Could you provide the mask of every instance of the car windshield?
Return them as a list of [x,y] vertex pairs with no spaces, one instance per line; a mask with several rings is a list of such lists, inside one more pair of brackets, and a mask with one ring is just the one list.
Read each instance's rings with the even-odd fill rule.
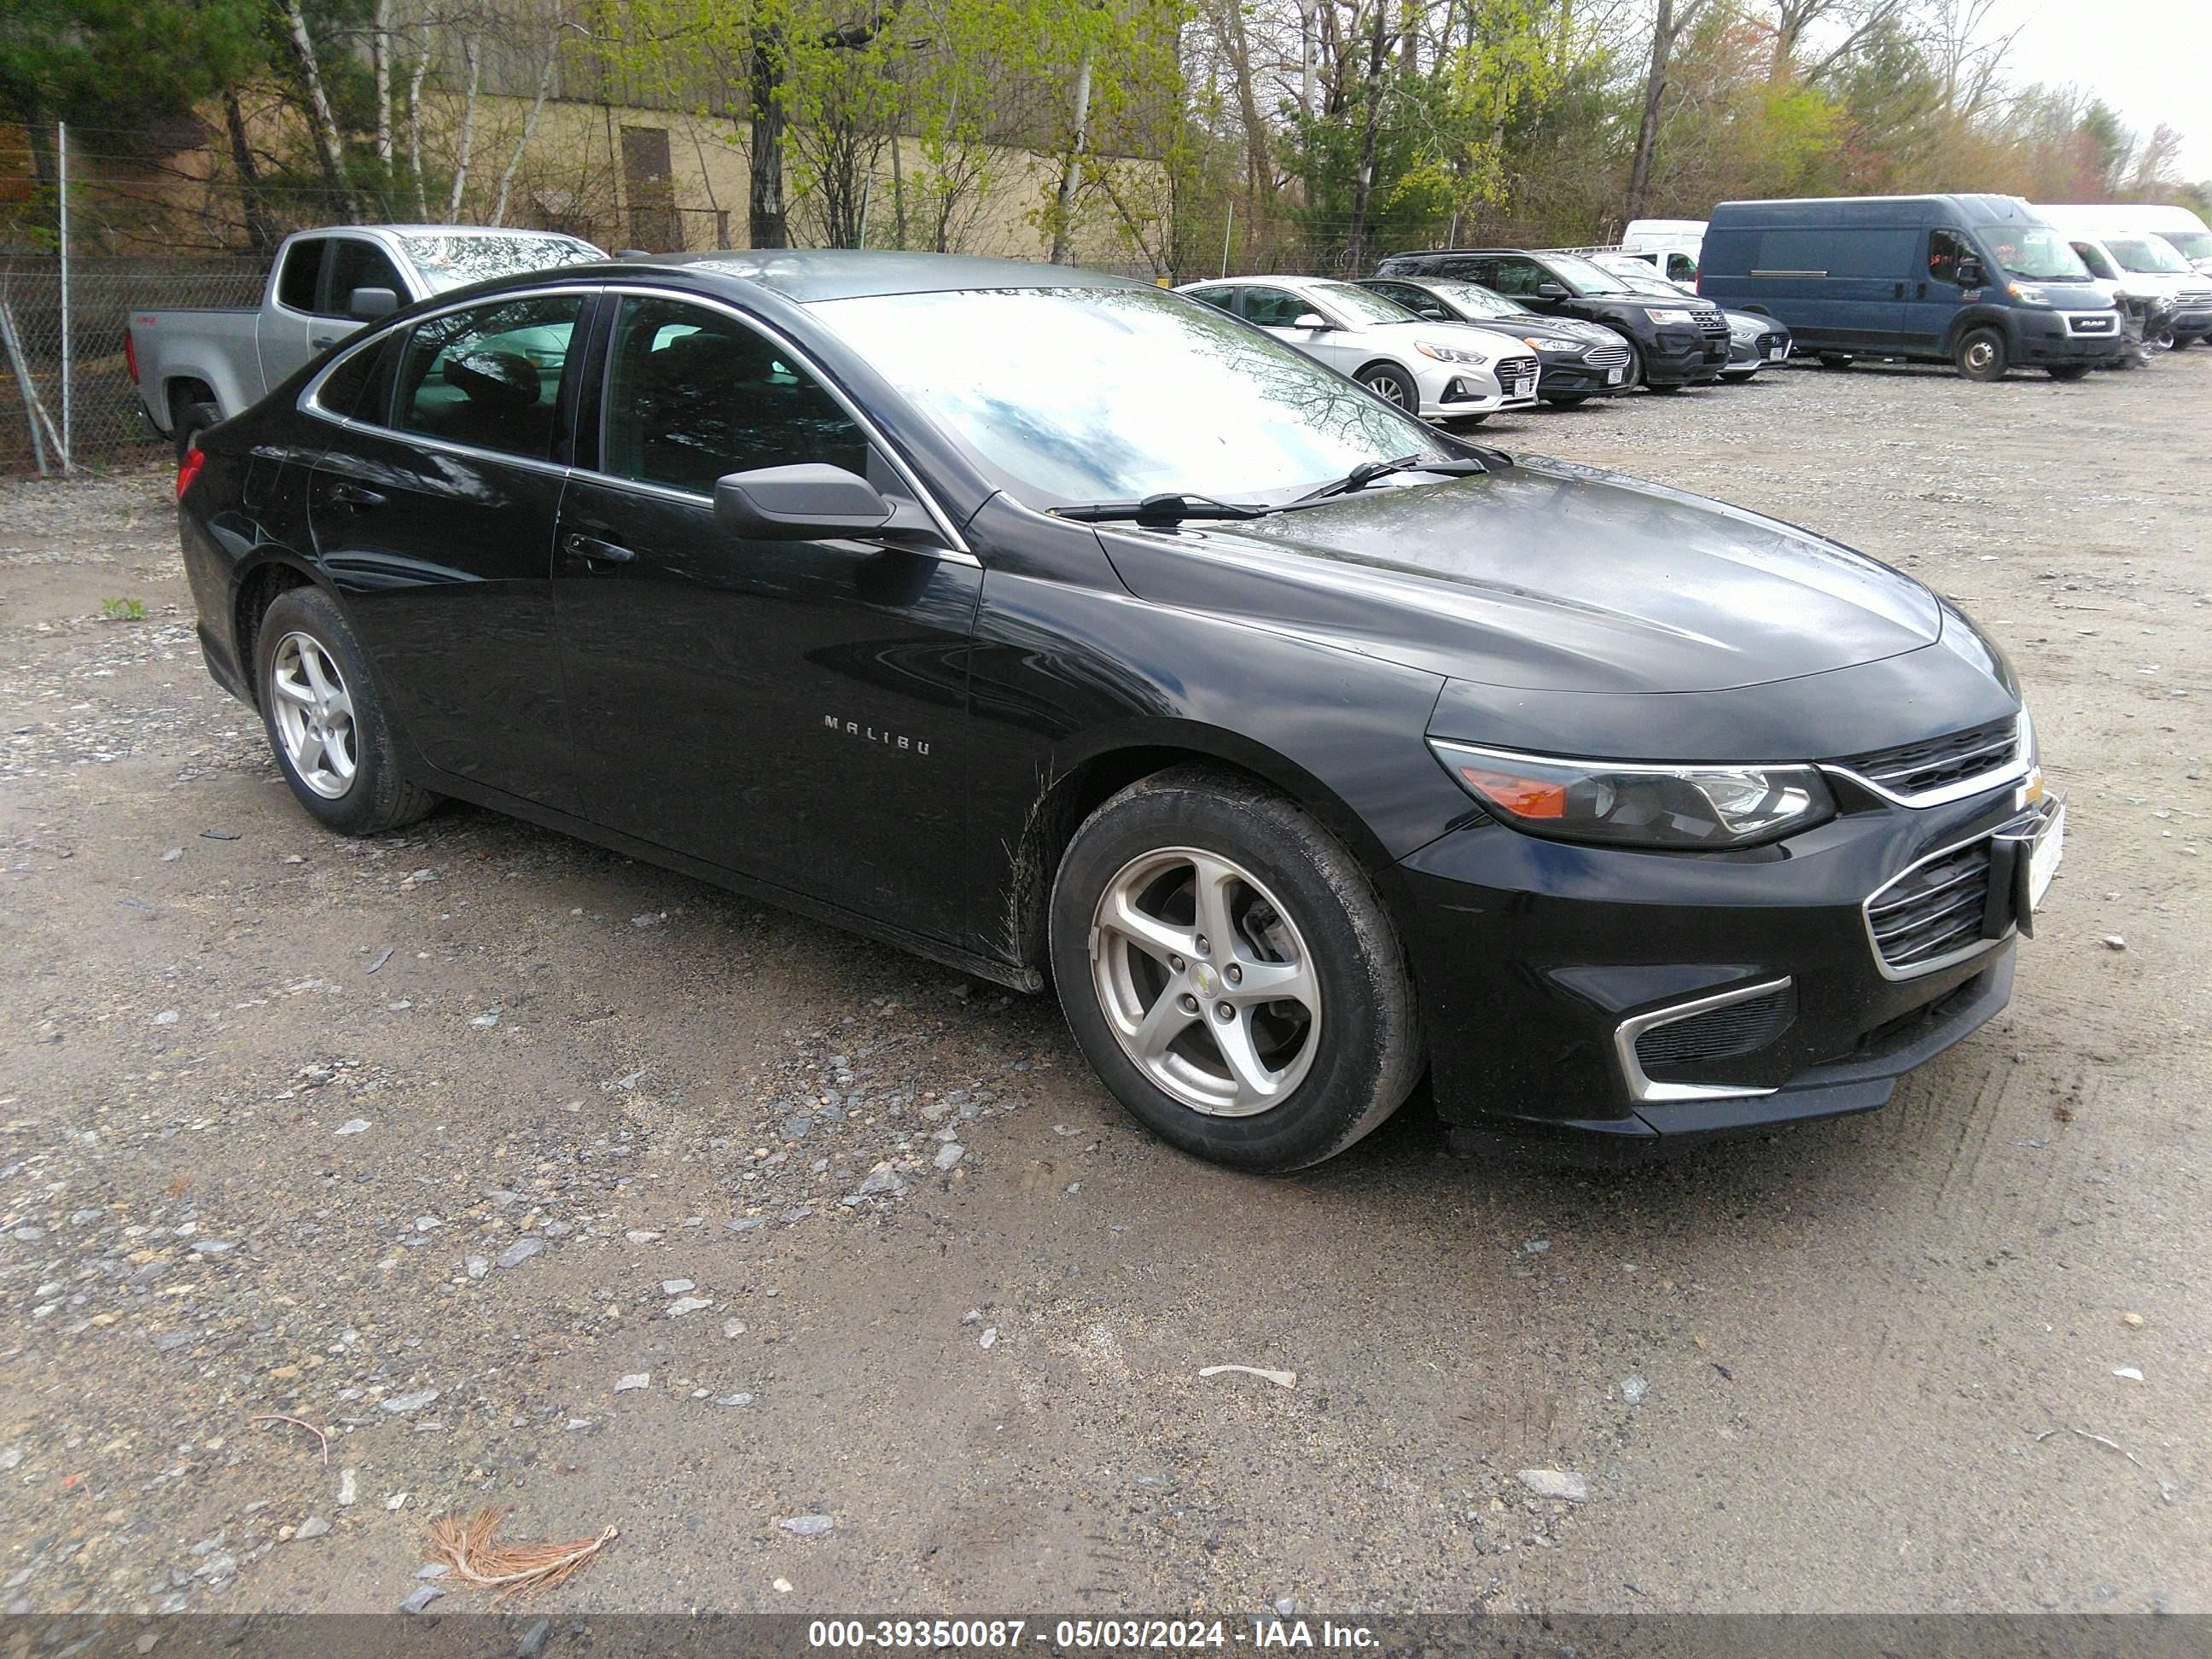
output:
[[2212,234],[2203,230],[2183,228],[2174,228],[2157,232],[2158,236],[2186,258],[2191,260],[2212,259]]
[[1983,226],[1979,233],[2002,270],[2010,276],[2028,280],[2087,280],[2088,271],[2064,239],[2049,228],[2008,225]]
[[1290,347],[1206,306],[1153,289],[1068,287],[889,295],[817,302],[814,313],[1030,506],[1141,500],[1154,494],[1204,495],[1226,501],[1282,502],[1369,462],[1412,456],[1440,460],[1454,454],[1428,428]]
[[1419,321],[1416,314],[1394,300],[1349,283],[1329,283],[1315,284],[1310,291],[1341,313],[1361,323],[1391,325]]
[[1553,254],[1545,256],[1545,263],[1556,277],[1564,282],[1580,295],[1632,293],[1620,277],[1577,256]]
[[1680,300],[1686,297],[1679,287],[1654,274],[1614,272],[1617,280],[1632,291],[1640,294]]
[[518,234],[419,234],[399,236],[402,250],[422,274],[431,292],[439,293],[501,276],[602,261],[606,254],[590,243],[567,236]]
[[1431,290],[1468,317],[1509,318],[1523,314],[1522,308],[1506,298],[1479,284],[1462,282],[1434,282],[1427,285]]
[[2158,237],[2147,235],[2139,237],[2105,237],[2105,246],[2113,258],[2124,269],[2134,273],[2185,274],[2191,270],[2190,265],[2171,246]]

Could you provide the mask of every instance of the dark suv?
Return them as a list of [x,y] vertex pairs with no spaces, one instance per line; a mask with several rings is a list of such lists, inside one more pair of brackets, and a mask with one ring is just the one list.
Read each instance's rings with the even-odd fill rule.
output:
[[1627,338],[1637,355],[1630,379],[1658,392],[1715,381],[1728,363],[1730,334],[1719,309],[1691,295],[1673,306],[1631,291],[1620,279],[1575,255],[1504,249],[1462,249],[1395,253],[1381,262],[1375,273],[1377,277],[1449,277],[1479,283],[1536,313],[1603,324]]

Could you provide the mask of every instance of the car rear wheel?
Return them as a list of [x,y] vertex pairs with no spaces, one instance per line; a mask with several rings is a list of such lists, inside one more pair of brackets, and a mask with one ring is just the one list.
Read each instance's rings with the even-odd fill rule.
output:
[[171,400],[172,431],[177,460],[180,465],[195,444],[199,433],[220,422],[222,416],[218,404],[199,394],[197,388],[180,388],[173,392]]
[[1821,368],[1833,370],[1844,370],[1851,368],[1856,361],[1854,355],[1840,353],[1822,353],[1818,355],[1817,360]]
[[435,805],[438,797],[409,781],[400,769],[389,724],[356,641],[335,603],[319,589],[303,586],[283,592],[265,611],[256,640],[256,684],[271,747],[295,798],[325,827],[351,836],[377,834],[420,819]]
[[1993,328],[1984,326],[1970,330],[1958,341],[1953,357],[1959,374],[1978,382],[1994,382],[2003,379],[2009,367],[2003,334]]
[[1363,869],[1335,838],[1294,805],[1249,781],[1189,768],[1142,779],[1102,805],[1075,834],[1054,879],[1050,910],[1050,952],[1060,996],[1078,1042],[1109,1090],[1139,1121],[1179,1148],[1220,1164],[1271,1174],[1297,1170],[1340,1153],[1389,1117],[1417,1082],[1423,1063],[1413,989],[1396,931]]

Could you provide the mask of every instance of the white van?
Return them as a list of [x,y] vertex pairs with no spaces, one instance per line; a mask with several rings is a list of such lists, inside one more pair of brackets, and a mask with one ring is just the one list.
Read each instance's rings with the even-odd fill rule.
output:
[[2126,206],[2079,204],[2053,206],[2039,204],[2035,210],[2067,237],[2100,287],[2130,313],[2146,316],[2145,337],[2152,343],[2180,349],[2212,332],[2212,278],[2203,274],[2164,236],[2150,229],[2118,222],[2131,210]]
[[2046,213],[2085,216],[2110,228],[2154,234],[2172,246],[2200,272],[2212,276],[2212,233],[2197,213],[2185,207],[2166,204],[2068,204],[2044,210]]
[[1623,234],[1619,251],[1643,258],[1668,280],[1687,284],[1695,283],[1706,225],[1705,221],[1644,219],[1629,222]]

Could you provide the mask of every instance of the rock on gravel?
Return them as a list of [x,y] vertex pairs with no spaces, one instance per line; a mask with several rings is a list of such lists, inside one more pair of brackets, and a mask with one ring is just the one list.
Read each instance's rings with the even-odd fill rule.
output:
[[1517,1479],[1531,1492],[1539,1496],[1578,1502],[1585,1501],[1589,1495],[1587,1482],[1581,1474],[1553,1469],[1524,1469],[1517,1472]]
[[502,1269],[515,1268],[545,1249],[543,1240],[526,1238],[514,1242],[501,1251],[496,1259],[496,1265]]
[[833,1517],[826,1514],[812,1513],[781,1518],[776,1524],[783,1530],[796,1536],[812,1537],[828,1534],[836,1524]]
[[319,1516],[311,1516],[300,1524],[294,1535],[296,1540],[308,1540],[328,1534],[331,1529],[331,1522]]
[[380,1402],[382,1410],[389,1413],[398,1414],[411,1413],[435,1401],[440,1396],[440,1391],[434,1387],[387,1398]]
[[437,1584],[427,1583],[419,1585],[400,1603],[399,1609],[403,1613],[420,1614],[435,1601],[441,1598],[445,1593]]

